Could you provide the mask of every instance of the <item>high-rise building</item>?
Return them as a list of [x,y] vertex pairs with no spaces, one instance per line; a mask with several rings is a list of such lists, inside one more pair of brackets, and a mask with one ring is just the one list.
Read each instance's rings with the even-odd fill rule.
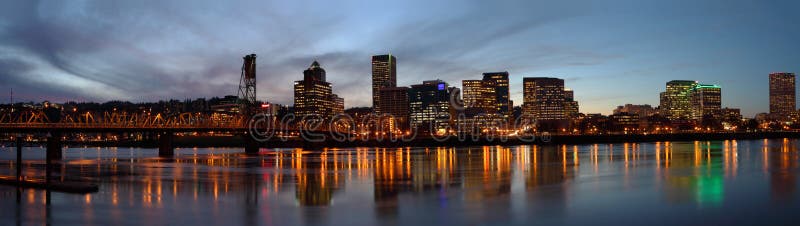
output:
[[565,117],[568,118],[573,118],[579,115],[579,107],[578,102],[574,100],[574,91],[571,89],[566,89],[564,90],[565,102],[564,100],[565,106]]
[[344,99],[335,94],[331,94],[331,98],[330,96],[332,103],[331,114],[335,115],[338,114],[344,114]]
[[660,98],[660,107],[662,114],[671,120],[684,119],[692,119],[692,89],[697,85],[697,81],[679,80],[674,80],[666,83],[666,91],[661,93]]
[[509,119],[512,112],[512,106],[510,98],[509,81],[509,73],[506,71],[502,72],[491,72],[483,73],[483,80],[486,86],[492,89],[494,97],[493,103],[496,109],[496,113],[507,119]]
[[562,120],[566,119],[565,108],[564,81],[563,79],[544,77],[529,77],[523,79],[523,116],[537,120]]
[[694,119],[698,120],[702,119],[704,115],[711,115],[717,118],[721,117],[720,116],[721,102],[721,88],[717,85],[698,84],[691,89],[692,103],[692,114]]
[[467,111],[474,111],[474,113],[483,114],[492,114],[497,112],[495,101],[495,90],[488,86],[486,82],[482,80],[463,80],[462,85],[464,106]]
[[433,80],[429,81],[425,81],[421,84],[412,85],[408,91],[411,126],[423,131],[427,131],[432,127],[435,131],[430,132],[447,132],[443,130],[448,127],[451,121],[451,115],[450,92],[453,91],[453,87],[449,87],[446,82],[439,80]]
[[380,106],[382,114],[390,116],[389,130],[394,131],[397,129],[405,131],[409,128],[409,87],[387,87],[380,89],[380,95],[379,93],[380,101]]
[[566,88],[564,90],[564,95],[565,101],[573,101],[574,99],[574,91],[572,89]]
[[331,84],[325,81],[326,73],[317,61],[314,61],[309,68],[304,71],[304,79],[299,81],[295,81],[294,86],[294,105],[295,115],[301,119],[306,116],[311,115],[318,115],[324,118],[329,118],[334,114],[343,112],[343,107],[344,100],[333,94]]
[[770,114],[783,120],[788,119],[795,114],[796,106],[795,76],[794,73],[779,72],[781,73],[773,73],[769,74],[769,98]]
[[326,72],[320,65],[317,61],[313,61],[308,69],[303,72],[304,76],[304,80],[313,80],[325,82],[326,80]]
[[396,58],[391,55],[376,55],[372,57],[372,87],[373,107],[376,113],[382,113],[380,106],[380,89],[390,87],[396,87]]

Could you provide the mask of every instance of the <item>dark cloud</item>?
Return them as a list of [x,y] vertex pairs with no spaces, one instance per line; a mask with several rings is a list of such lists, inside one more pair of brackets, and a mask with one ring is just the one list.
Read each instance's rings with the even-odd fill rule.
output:
[[[79,96],[80,90],[76,90],[61,86],[44,83],[27,75],[36,69],[36,65],[31,64],[25,61],[14,59],[0,58],[0,90],[6,91],[0,96],[5,97],[11,94],[12,88],[14,93],[14,98],[19,101],[40,100],[60,101],[79,100],[86,100]],[[7,99],[2,100],[4,103]]]
[[[258,99],[287,104],[292,104],[293,82],[302,78],[302,72],[314,60],[318,60],[327,71],[335,92],[345,98],[346,107],[371,105],[370,55],[391,53],[398,58],[398,85],[408,85],[439,78],[459,87],[462,79],[478,79],[483,71],[510,71],[512,93],[519,94],[523,76],[556,76],[566,78],[570,87],[593,96],[588,101],[607,102],[621,94],[614,88],[596,89],[595,85],[611,79],[635,78],[653,85],[649,89],[660,88],[670,72],[684,70],[680,76],[706,75],[716,56],[732,56],[719,51],[739,53],[734,61],[719,60],[727,64],[752,63],[747,57],[756,52],[761,56],[789,55],[777,67],[787,65],[796,53],[785,53],[792,47],[762,51],[748,44],[763,37],[751,34],[774,33],[770,39],[786,45],[786,37],[797,37],[796,29],[781,28],[773,16],[761,17],[762,12],[791,9],[795,7],[743,7],[737,1],[709,14],[715,3],[675,2],[655,4],[634,1],[614,4],[589,1],[496,1],[488,4],[484,1],[304,1],[88,1],[22,1],[5,4],[0,9],[0,71],[3,75],[1,87],[15,87],[19,96],[36,102],[45,98],[148,101],[172,98],[193,98],[237,94],[242,55],[258,53]],[[666,78],[650,82],[650,73]],[[745,17],[731,17],[724,12],[732,12]],[[514,95],[515,102],[521,102],[520,95]],[[760,32],[748,32],[752,26]]]
[[30,64],[24,61],[16,59],[0,59],[0,72],[3,76],[0,77],[0,81],[9,82],[14,81],[18,75],[26,73],[35,69],[35,65]]
[[[511,59],[528,53],[509,54],[505,51],[488,51],[496,41],[511,38],[542,25],[567,17],[563,14],[523,10],[518,6],[503,6],[490,12],[471,4],[444,15],[407,20],[406,24],[394,22],[375,28],[380,31],[362,39],[366,43],[334,43],[340,45],[352,44],[357,47],[338,50],[322,43],[361,29],[344,23],[349,17],[345,10],[336,10],[303,2],[291,6],[277,7],[275,3],[256,4],[251,2],[220,3],[200,2],[188,5],[180,2],[122,2],[94,1],[71,3],[42,3],[33,1],[15,5],[17,13],[6,16],[10,23],[0,28],[1,47],[15,49],[31,61],[42,61],[37,65],[92,83],[102,84],[111,94],[94,98],[101,100],[125,98],[137,101],[171,98],[188,98],[235,94],[242,55],[252,52],[259,54],[259,97],[281,103],[292,103],[292,81],[302,79],[302,71],[314,60],[319,60],[327,70],[335,91],[346,98],[348,106],[369,106],[370,69],[369,56],[391,52],[400,58],[401,84],[409,85],[427,79],[442,78],[458,86],[462,77],[476,76],[488,68],[504,71],[504,67],[487,66],[503,61],[507,67],[515,63]],[[80,97],[87,93],[67,91],[82,88],[78,85],[38,82],[40,86],[62,87],[64,97]],[[401,16],[414,10],[414,5],[399,9]],[[505,10],[507,16],[484,17],[489,14],[501,15]],[[463,61],[477,61],[474,66]],[[238,13],[243,5],[251,6]],[[11,84],[19,85],[17,80],[10,80]],[[111,95],[112,90],[123,97]]]

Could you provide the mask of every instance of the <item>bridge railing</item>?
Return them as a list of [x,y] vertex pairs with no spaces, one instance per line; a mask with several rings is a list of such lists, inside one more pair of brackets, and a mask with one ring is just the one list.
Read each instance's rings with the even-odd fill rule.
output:
[[28,109],[23,111],[13,112],[0,112],[0,128],[178,128],[242,128],[246,125],[240,117],[234,115],[197,113],[184,113],[171,115],[153,114],[146,114],[142,113],[134,114],[123,112],[106,112],[99,114],[91,112],[79,113],[66,113],[62,112],[55,116],[59,118],[54,123],[43,110]]
[[100,124],[71,123],[0,123],[0,128],[74,128],[78,129],[87,128],[121,129],[131,128],[129,129],[144,128],[142,129],[151,128],[163,128],[176,129],[185,128],[189,129],[194,128],[244,128],[241,124],[236,123],[228,124],[198,124],[176,125],[130,125],[108,124],[98,123]]

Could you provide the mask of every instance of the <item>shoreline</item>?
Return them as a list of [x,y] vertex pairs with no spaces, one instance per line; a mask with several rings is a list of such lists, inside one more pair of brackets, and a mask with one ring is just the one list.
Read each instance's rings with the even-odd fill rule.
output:
[[[789,138],[800,138],[800,132],[742,132],[738,133],[678,133],[666,134],[590,135],[551,135],[548,142],[537,137],[533,142],[514,138],[508,138],[504,141],[499,138],[492,140],[482,137],[477,140],[472,140],[469,136],[463,141],[459,141],[455,135],[444,141],[437,141],[430,137],[414,139],[410,141],[404,141],[398,140],[393,142],[388,139],[363,141],[359,139],[352,141],[337,142],[330,139],[320,142],[307,142],[297,138],[289,139],[285,141],[276,138],[268,141],[259,143],[260,148],[302,148],[312,150],[319,150],[327,148],[378,147],[440,147],[445,146],[449,147],[472,146],[501,145],[551,145],[574,144],[652,142],[695,141],[724,140],[743,140]],[[240,148],[245,146],[245,140],[240,136],[175,136],[173,145],[177,148],[197,148],[220,147]],[[146,148],[158,148],[158,141],[150,140],[146,141],[114,141],[80,142],[67,141],[63,144],[72,147],[80,146],[89,147],[123,147]],[[44,145],[44,142],[33,142],[26,145]]]

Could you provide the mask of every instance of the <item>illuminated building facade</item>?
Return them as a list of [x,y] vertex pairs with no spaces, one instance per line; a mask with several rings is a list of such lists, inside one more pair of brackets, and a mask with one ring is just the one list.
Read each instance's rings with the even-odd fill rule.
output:
[[324,118],[331,118],[334,114],[343,112],[344,106],[344,100],[336,95],[332,93],[332,89],[331,84],[325,81],[326,73],[317,61],[314,61],[309,68],[304,71],[304,79],[299,81],[295,81],[294,86],[294,103],[295,115],[301,119],[304,117],[312,115],[318,115]]
[[210,106],[211,111],[216,113],[220,113],[237,114],[239,113],[238,97],[239,96],[235,96],[229,95],[221,99],[217,104],[213,105]]
[[335,94],[331,94],[331,97],[330,97],[332,105],[331,110],[331,114],[335,115],[338,114],[344,114],[344,99]]
[[411,126],[416,128],[422,131],[426,131],[432,128],[436,132],[440,132],[449,126],[451,118],[451,112],[450,95],[453,90],[447,83],[441,80],[425,81],[421,84],[412,85],[408,91],[410,116]]
[[396,58],[391,55],[376,55],[372,57],[372,93],[373,107],[376,113],[380,114],[384,112],[381,110],[380,97],[380,89],[385,88],[396,87]]
[[523,117],[528,117],[537,120],[561,120],[566,119],[565,106],[564,81],[563,79],[543,77],[532,77],[523,79]]
[[722,121],[740,122],[742,119],[741,110],[737,108],[724,108],[720,110],[720,114],[722,117]]
[[692,102],[692,114],[694,119],[698,120],[702,119],[704,115],[711,115],[716,118],[720,118],[721,100],[721,88],[717,85],[698,84],[691,90]]
[[720,111],[721,121],[724,128],[728,130],[733,130],[735,129],[743,123],[742,119],[741,110],[737,108],[722,108]]
[[769,76],[769,100],[770,114],[783,120],[788,119],[795,114],[796,108],[795,73],[789,73],[781,72],[779,73],[771,73]]
[[611,128],[608,128],[612,131],[617,132],[621,132],[632,133],[638,131],[640,126],[640,118],[638,114],[626,113],[627,112],[623,112],[610,115],[609,118]]
[[571,89],[566,89],[564,90],[565,102],[564,100],[565,108],[564,106],[566,116],[564,117],[569,118],[574,118],[578,116],[579,114],[579,107],[578,102],[574,100],[574,91]]
[[494,105],[495,110],[493,112],[498,114],[502,116],[503,118],[508,119],[510,118],[512,111],[512,104],[510,99],[509,78],[509,73],[504,71],[505,72],[491,72],[483,73],[483,78],[484,86],[488,88],[492,94],[488,95],[494,95],[493,101],[489,101]]
[[482,80],[462,80],[462,94],[465,108],[472,111],[476,111],[476,113],[488,114],[492,114],[497,112],[495,101],[495,90],[488,86],[488,84]]
[[613,111],[614,114],[625,112],[628,113],[639,114],[640,118],[644,118],[655,114],[658,113],[657,110],[650,105],[648,104],[640,105],[630,104],[626,104],[623,106],[619,106],[615,109]]
[[693,115],[692,112],[692,89],[698,85],[697,81],[679,80],[674,80],[666,83],[666,91],[660,94],[660,107],[662,114],[671,120],[684,119],[691,119]]

